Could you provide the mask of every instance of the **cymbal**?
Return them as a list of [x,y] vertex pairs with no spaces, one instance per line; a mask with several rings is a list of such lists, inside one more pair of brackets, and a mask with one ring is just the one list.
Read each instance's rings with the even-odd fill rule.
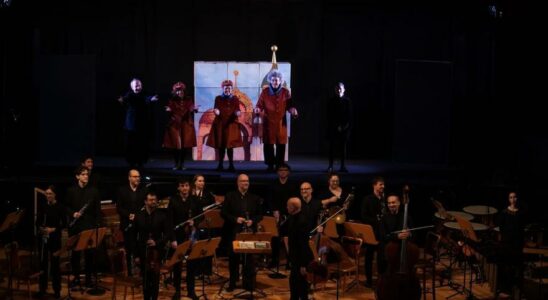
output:
[[472,220],[474,217],[474,216],[468,213],[463,212],[459,211],[446,211],[447,216],[448,215],[445,219],[439,212],[437,212],[434,214],[437,218],[442,219],[450,220],[454,220],[455,219],[451,216],[459,216],[468,221]]
[[[484,224],[471,222],[469,223],[471,224],[473,229],[478,231],[487,230],[488,228],[488,226]],[[456,229],[460,230],[461,228],[458,223],[459,222],[447,222],[442,225],[451,229]]]
[[473,205],[471,206],[467,206],[463,208],[463,211],[475,215],[490,215],[495,214],[499,211],[495,208],[490,206],[480,205]]

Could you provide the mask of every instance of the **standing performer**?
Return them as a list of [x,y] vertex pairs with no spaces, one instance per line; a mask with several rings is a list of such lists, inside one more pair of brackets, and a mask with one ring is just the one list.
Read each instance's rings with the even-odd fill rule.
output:
[[[224,220],[223,230],[225,242],[229,249],[229,269],[230,275],[229,284],[227,291],[233,291],[239,278],[240,254],[235,254],[232,243],[239,232],[251,230],[255,233],[257,224],[261,221],[262,217],[261,213],[261,199],[257,196],[249,192],[249,177],[245,174],[239,174],[237,181],[237,190],[227,193],[222,207],[221,214]],[[249,255],[246,260],[246,264],[243,267],[243,281],[245,289],[252,289],[255,283],[255,269],[253,256]]]
[[[177,193],[170,198],[167,211],[173,221],[172,224],[176,226],[201,213],[201,208],[197,203],[196,198],[192,199],[190,182],[186,179],[180,179],[178,182]],[[197,241],[198,237],[198,232],[195,227],[195,223],[192,219],[183,227],[177,229],[174,233],[176,240],[172,244],[173,248],[187,240]],[[188,294],[187,295],[188,298],[197,299],[195,292],[195,273],[198,266],[196,261],[187,261],[187,269],[186,282]],[[175,289],[175,293],[172,300],[180,299],[182,261],[173,266],[173,282]]]
[[347,141],[348,141],[351,129],[351,122],[353,114],[352,109],[352,101],[345,95],[345,88],[344,83],[340,82],[336,84],[335,89],[336,95],[329,99],[327,109],[328,113],[327,120],[327,137],[329,141],[329,163],[328,172],[332,172],[335,153],[336,148],[340,154],[341,162],[339,172],[348,172],[345,166],[345,162],[347,151]]
[[148,108],[150,104],[158,100],[158,95],[146,96],[142,89],[142,83],[139,79],[135,78],[130,81],[131,90],[117,100],[126,108],[124,127],[126,135],[126,159],[131,168],[142,167],[148,159],[149,140],[150,130],[147,126],[151,118],[150,113]]
[[52,255],[61,248],[61,233],[66,224],[65,209],[56,199],[56,194],[54,186],[50,186],[44,191],[48,202],[39,213],[35,223],[38,228],[41,236],[40,243],[40,257],[41,261],[40,265],[41,275],[40,273],[39,291],[36,297],[40,298],[45,295],[48,285],[48,271],[51,271],[52,286],[54,291],[54,295],[56,299],[60,299],[61,284],[60,265],[60,261],[59,256]]
[[[287,206],[287,200],[292,197],[297,197],[299,194],[298,189],[298,185],[291,180],[290,177],[291,167],[284,163],[277,166],[277,172],[278,176],[274,182],[270,185],[270,190],[267,199],[268,208],[272,210],[272,213],[275,218],[277,223],[280,224],[284,218],[288,217]],[[279,266],[280,246],[282,237],[287,236],[287,226],[281,226],[279,229],[279,237],[272,237],[271,248],[272,246],[272,260],[268,267],[271,268],[275,268]]]
[[173,238],[173,230],[169,217],[165,211],[158,209],[158,200],[155,192],[149,191],[146,196],[145,205],[145,209],[137,212],[135,219],[135,230],[137,234],[137,246],[138,260],[141,266],[141,271],[143,278],[143,287],[144,299],[149,300],[154,300],[158,298],[160,270],[161,264],[161,260],[164,255],[165,247],[166,243]]
[[120,217],[120,230],[122,230],[124,238],[124,247],[126,251],[127,271],[130,277],[133,273],[132,266],[135,244],[135,236],[134,225],[135,217],[138,211],[143,208],[143,204],[146,198],[147,189],[140,184],[141,178],[138,170],[133,169],[128,172],[128,184],[119,187],[115,198],[117,211]]
[[289,216],[287,221],[288,231],[288,259],[291,265],[291,271],[289,281],[291,295],[290,300],[308,300],[308,283],[306,278],[307,272],[306,268],[313,259],[313,255],[309,246],[309,232],[307,227],[308,221],[305,214],[301,210],[302,205],[299,198],[292,197],[287,202],[287,209]]
[[514,286],[522,289],[523,269],[523,253],[522,251],[524,243],[524,226],[525,218],[523,208],[518,203],[517,192],[510,192],[508,195],[508,206],[498,215],[498,224],[500,228],[501,241],[499,249],[500,259],[498,275],[499,275],[499,290],[512,296],[513,298]]
[[194,123],[194,114],[199,110],[194,104],[194,99],[185,96],[186,85],[182,82],[176,82],[172,88],[172,95],[165,109],[170,114],[163,141],[163,147],[173,151],[175,166],[174,164],[173,170],[185,170],[184,163],[184,159],[188,150],[196,146],[196,137]]
[[[66,195],[66,211],[70,220],[68,232],[70,237],[83,231],[96,228],[100,220],[100,198],[98,190],[95,187],[88,185],[89,175],[87,167],[79,166],[76,171],[75,175],[78,183],[68,189]],[[80,261],[81,251],[72,251],[71,262],[74,279],[72,286],[80,285]],[[85,268],[85,283],[86,287],[91,287],[91,279],[93,252],[92,248],[84,250]]]
[[[283,80],[283,74],[274,68],[267,76],[269,82],[269,86],[263,89],[260,95],[255,109],[255,113],[260,115],[263,119],[263,138],[265,163],[268,166],[267,171],[274,171],[274,166],[283,164],[285,158],[285,151],[288,140],[286,113],[287,110],[294,118],[298,117],[297,109],[293,106],[290,91],[286,88],[282,86]],[[274,145],[276,145],[276,151],[274,154]]]
[[[377,258],[377,262],[379,266],[379,275],[382,275],[386,271],[387,263],[384,253],[385,247],[390,241],[395,241],[408,239],[411,236],[410,231],[405,231],[395,234],[391,233],[393,232],[402,230],[404,218],[404,212],[401,208],[400,198],[397,195],[393,194],[387,197],[387,205],[388,209],[386,214],[382,216],[379,226],[379,234],[380,238],[379,243],[379,249]],[[412,227],[412,223],[409,218],[408,227]]]
[[[386,211],[386,205],[384,197],[385,182],[384,178],[377,176],[372,181],[373,193],[363,198],[361,212],[361,219],[363,223],[371,225],[376,236],[376,240],[380,240],[379,233],[379,223]],[[366,245],[365,258],[365,272],[366,278],[365,287],[372,287],[373,282],[372,279],[373,278],[372,269],[374,255],[377,250],[377,246],[373,245]],[[377,263],[377,267],[379,275],[381,274],[381,269],[384,265]],[[379,257],[378,253],[377,257]]]
[[243,142],[238,121],[238,117],[240,116],[239,99],[233,95],[233,83],[229,80],[224,80],[221,85],[223,94],[215,98],[214,111],[216,116],[213,122],[206,145],[218,149],[218,166],[216,170],[220,171],[223,170],[223,163],[225,155],[225,149],[229,160],[229,164],[228,171],[232,172],[236,171],[233,164],[233,148],[241,147],[243,146]]

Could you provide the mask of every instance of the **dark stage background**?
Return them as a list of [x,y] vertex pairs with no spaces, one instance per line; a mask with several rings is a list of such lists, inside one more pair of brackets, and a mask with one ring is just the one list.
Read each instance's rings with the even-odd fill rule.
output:
[[[0,8],[0,58],[3,166],[25,166],[37,161],[76,161],[83,151],[103,156],[122,155],[122,110],[115,99],[127,90],[131,77],[142,77],[145,90],[160,95],[164,102],[173,83],[181,79],[193,91],[193,62],[199,60],[265,61],[271,58],[270,45],[279,45],[278,60],[292,63],[292,91],[302,117],[292,125],[291,154],[325,155],[327,148],[324,133],[327,97],[335,81],[344,81],[355,108],[355,123],[349,153],[352,158],[402,162],[416,162],[465,168],[471,177],[484,176],[515,185],[542,184],[546,178],[543,171],[548,164],[548,138],[545,132],[544,115],[534,94],[532,74],[541,52],[537,45],[540,21],[534,17],[535,6],[519,1],[451,1],[398,4],[392,1],[327,0],[321,1],[288,0],[184,1],[145,1],[141,0],[97,1],[12,1],[10,7]],[[153,148],[156,154],[161,153],[160,142],[164,121],[161,105],[157,105],[153,124],[156,134]]]

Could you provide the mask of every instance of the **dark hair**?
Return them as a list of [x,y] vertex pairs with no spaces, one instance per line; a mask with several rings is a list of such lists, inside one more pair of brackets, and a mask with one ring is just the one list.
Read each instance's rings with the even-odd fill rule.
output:
[[74,174],[75,176],[79,175],[83,173],[83,171],[88,171],[89,173],[89,169],[87,167],[83,166],[78,166],[75,171]]
[[155,191],[150,190],[146,193],[147,199],[148,197],[149,196],[157,197],[157,195]]
[[285,163],[281,163],[283,164],[278,165],[276,170],[278,170],[282,168],[285,168],[289,170],[290,171],[291,171],[291,167],[287,164]]
[[50,190],[55,194],[57,194],[56,187],[54,185],[50,185],[45,189],[47,190],[49,189]]
[[201,174],[195,174],[192,179],[192,184],[194,185],[198,178],[199,177],[203,177],[205,181],[205,176]]
[[378,183],[379,182],[383,182],[384,184],[385,180],[382,176],[376,176],[372,179],[371,184],[374,185]]
[[339,178],[340,180],[340,175],[336,172],[332,172],[328,173],[327,177],[328,181],[333,177],[335,176]]
[[81,164],[86,163],[84,162],[88,159],[90,159],[94,160],[94,159],[93,155],[92,155],[88,153],[87,153],[83,155],[82,154],[80,161]]
[[177,181],[177,186],[178,186],[182,185],[186,183],[190,185],[190,182],[188,178],[184,177],[180,178]]

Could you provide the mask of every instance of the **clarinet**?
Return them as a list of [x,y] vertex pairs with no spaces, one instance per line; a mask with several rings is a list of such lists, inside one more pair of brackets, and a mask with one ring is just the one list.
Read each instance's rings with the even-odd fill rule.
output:
[[86,203],[78,212],[80,215],[80,217],[78,218],[73,219],[69,225],[69,228],[73,227],[73,226],[80,218],[86,210],[88,208],[89,204],[90,203]]

